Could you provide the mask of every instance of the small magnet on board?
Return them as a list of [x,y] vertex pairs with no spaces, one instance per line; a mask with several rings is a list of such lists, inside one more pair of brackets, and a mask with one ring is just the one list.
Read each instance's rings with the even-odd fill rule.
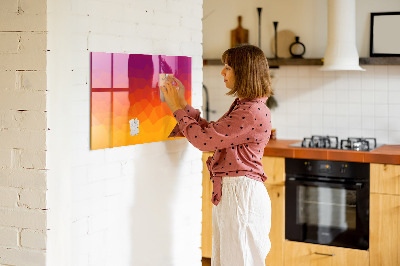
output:
[[129,121],[130,125],[130,135],[133,136],[138,135],[139,133],[139,120],[137,119],[132,119]]

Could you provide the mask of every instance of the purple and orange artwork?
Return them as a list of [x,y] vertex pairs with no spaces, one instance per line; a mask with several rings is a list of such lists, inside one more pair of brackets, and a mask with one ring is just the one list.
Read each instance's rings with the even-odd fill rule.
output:
[[134,54],[91,52],[91,149],[93,150],[146,143],[175,139],[167,137],[177,123],[164,100],[159,87],[166,75],[172,75],[180,80],[185,88],[185,97],[188,103],[191,104],[191,57],[176,56]]

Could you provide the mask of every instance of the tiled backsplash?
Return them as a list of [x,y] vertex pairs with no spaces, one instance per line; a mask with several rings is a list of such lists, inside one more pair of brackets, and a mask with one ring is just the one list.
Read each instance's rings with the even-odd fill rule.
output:
[[[300,139],[307,136],[316,135],[336,135],[340,138],[355,137],[376,137],[378,142],[382,144],[400,144],[400,66],[389,66],[367,65],[362,67],[367,71],[344,71],[324,72],[319,70],[320,66],[282,66],[278,69],[270,69],[273,76],[273,86],[278,104],[278,108],[272,110],[272,127],[277,129],[277,138],[288,139]],[[210,120],[216,120],[226,111],[232,101],[231,97],[223,96],[226,91],[222,78],[219,74],[221,66],[217,67],[204,67],[204,84],[210,89],[210,109],[218,111],[210,116]]]

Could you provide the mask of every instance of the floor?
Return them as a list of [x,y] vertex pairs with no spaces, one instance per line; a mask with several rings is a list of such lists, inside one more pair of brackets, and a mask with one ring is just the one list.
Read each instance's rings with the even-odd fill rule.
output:
[[204,258],[203,256],[202,261],[202,266],[211,266],[211,259],[209,258]]

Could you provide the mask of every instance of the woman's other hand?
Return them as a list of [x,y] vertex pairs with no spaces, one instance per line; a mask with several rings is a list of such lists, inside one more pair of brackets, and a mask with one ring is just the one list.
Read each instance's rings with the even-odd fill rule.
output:
[[165,99],[166,102],[171,111],[174,113],[176,110],[185,108],[187,103],[184,97],[184,87],[182,84],[178,79],[168,76],[167,80],[163,87],[161,87],[161,89],[164,95]]
[[185,98],[185,88],[183,84],[182,84],[180,80],[172,76],[173,77],[168,76],[168,79],[172,81],[172,83],[176,83],[179,89],[178,88],[178,93],[179,99],[181,106],[182,106],[186,107],[187,103],[186,99]]

